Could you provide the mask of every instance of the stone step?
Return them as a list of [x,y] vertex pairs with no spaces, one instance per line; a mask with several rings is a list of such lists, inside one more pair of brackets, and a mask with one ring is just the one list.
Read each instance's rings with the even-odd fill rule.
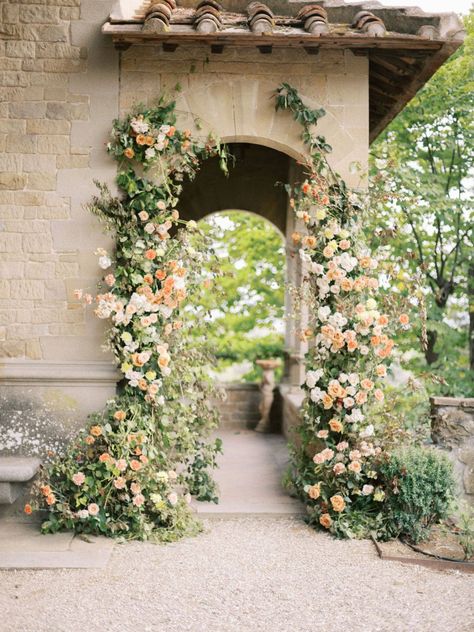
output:
[[9,456],[0,456],[0,504],[13,504],[20,494],[24,484],[30,481],[35,476],[39,469],[41,462],[39,458],[33,457]]

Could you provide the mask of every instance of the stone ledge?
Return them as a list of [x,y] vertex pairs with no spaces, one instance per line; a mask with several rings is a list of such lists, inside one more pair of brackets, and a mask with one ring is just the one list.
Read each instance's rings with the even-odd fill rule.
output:
[[466,408],[474,408],[474,398],[445,397],[431,397],[430,402],[432,405],[446,407],[448,406]]
[[37,384],[47,385],[52,384],[56,386],[64,384],[77,383],[87,384],[91,386],[115,383],[120,379],[120,374],[112,363],[104,362],[68,362],[32,361],[21,359],[14,359],[8,360],[4,359],[0,364],[0,386],[13,386]]
[[33,478],[39,469],[41,463],[40,459],[33,457],[20,457],[0,456],[0,482],[26,482]]

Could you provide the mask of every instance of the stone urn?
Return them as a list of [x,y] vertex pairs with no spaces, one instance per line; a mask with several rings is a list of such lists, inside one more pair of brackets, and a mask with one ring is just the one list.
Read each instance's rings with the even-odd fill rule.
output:
[[279,359],[261,359],[256,360],[256,364],[262,368],[263,374],[260,389],[262,395],[259,410],[261,417],[254,431],[267,433],[271,431],[271,424],[270,413],[274,398],[275,376],[275,369],[280,366],[281,363]]

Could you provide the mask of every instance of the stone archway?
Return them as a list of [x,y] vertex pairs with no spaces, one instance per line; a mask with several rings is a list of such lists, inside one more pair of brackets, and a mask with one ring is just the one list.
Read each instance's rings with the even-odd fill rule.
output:
[[220,168],[218,158],[211,158],[203,163],[194,181],[184,183],[179,205],[180,213],[183,219],[197,221],[212,213],[228,209],[237,209],[256,213],[270,222],[280,230],[285,239],[286,265],[285,316],[285,365],[283,381],[291,386],[300,386],[301,360],[305,351],[303,344],[296,335],[297,324],[289,286],[299,284],[301,276],[301,266],[297,251],[292,241],[291,234],[297,229],[293,210],[289,207],[287,194],[283,185],[297,180],[302,171],[295,160],[286,153],[260,144],[248,142],[229,142],[228,148],[235,161],[230,161],[229,176],[225,175]]

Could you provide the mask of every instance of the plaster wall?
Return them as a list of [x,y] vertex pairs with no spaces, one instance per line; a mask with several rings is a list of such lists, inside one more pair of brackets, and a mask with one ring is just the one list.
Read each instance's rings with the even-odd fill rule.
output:
[[171,54],[154,45],[136,46],[118,53],[99,30],[111,7],[110,0],[18,0],[1,4],[0,81],[0,408],[0,437],[10,437],[0,442],[0,452],[29,452],[54,448],[57,435],[63,436],[114,393],[116,375],[110,358],[101,351],[103,325],[73,299],[72,292],[77,286],[94,291],[98,272],[93,250],[111,245],[84,205],[94,192],[94,178],[112,184],[116,166],[104,152],[112,119],[138,103],[153,103],[161,94],[177,95],[179,124],[205,136],[211,130],[224,141],[253,143],[276,149],[298,160],[304,156],[299,127],[287,113],[275,113],[272,95],[281,81],[291,82],[310,105],[326,107],[328,114],[321,122],[320,131],[334,148],[331,163],[352,185],[359,185],[359,177],[351,172],[350,163],[359,162],[365,168],[368,145],[368,60],[343,51],[325,51],[313,56],[301,50],[276,50],[269,56],[252,49],[224,49],[223,54],[211,54],[210,49],[181,47]]

